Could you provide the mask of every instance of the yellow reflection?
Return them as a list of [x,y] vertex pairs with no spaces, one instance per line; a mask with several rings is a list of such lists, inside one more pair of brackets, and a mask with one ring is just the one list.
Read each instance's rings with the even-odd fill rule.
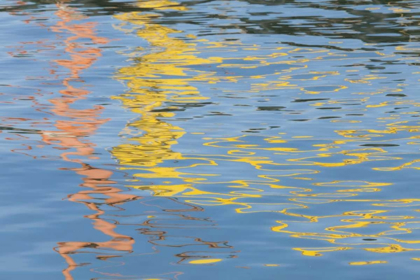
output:
[[[180,31],[161,25],[152,22],[159,14],[131,12],[116,16],[122,23],[116,27],[125,32],[133,32],[139,37],[144,39],[149,43],[151,52],[134,59],[133,65],[121,68],[118,72],[117,78],[125,82],[129,88],[126,93],[112,97],[121,101],[124,107],[128,108],[133,112],[139,114],[139,119],[133,121],[128,124],[126,130],[130,136],[129,141],[113,148],[111,153],[118,160],[122,170],[134,173],[131,187],[137,189],[150,192],[153,196],[162,197],[184,196],[189,197],[205,196],[210,197],[210,201],[226,204],[233,203],[236,196],[232,194],[225,194],[203,191],[195,187],[194,183],[205,180],[206,174],[201,177],[199,173],[191,176],[182,169],[203,165],[217,165],[214,161],[198,159],[198,163],[185,166],[181,163],[187,158],[181,153],[171,149],[185,133],[184,129],[164,120],[176,116],[173,112],[183,106],[187,107],[207,100],[199,92],[194,83],[214,83],[218,79],[213,73],[194,69],[195,66],[221,62],[220,58],[201,58],[195,54],[198,53],[195,36],[185,36],[188,40],[175,37]],[[212,258],[212,251],[198,256],[191,252],[176,254],[179,259],[178,263],[186,263],[198,265],[211,264],[222,261],[222,258]],[[182,10],[186,9],[175,2],[165,1],[144,1],[136,3],[140,7],[154,8],[156,10]],[[223,248],[216,242],[201,241],[211,248]],[[197,218],[184,217],[184,220],[201,220]],[[165,239],[165,233],[159,233],[159,239]],[[133,131],[141,131],[135,137]],[[188,205],[195,202],[185,200]],[[137,57],[136,50],[131,57]],[[164,165],[168,162],[177,164]],[[197,237],[195,241],[202,240]],[[230,79],[227,75],[224,79]]]
[[204,259],[200,260],[193,260],[188,263],[192,264],[209,264],[219,262],[223,260],[221,259]]
[[353,249],[350,247],[327,247],[325,248],[294,248],[294,250],[299,251],[303,254],[301,255],[312,257],[319,257],[323,255],[322,253],[329,252],[331,252],[340,251]]
[[348,264],[353,265],[365,265],[380,264],[384,264],[388,262],[386,261],[362,261],[360,262],[351,262]]
[[[320,257],[327,253],[362,248],[367,251],[377,253],[395,253],[413,249],[405,248],[398,244],[414,244],[418,242],[394,236],[413,232],[416,223],[413,216],[392,216],[383,207],[396,207],[417,206],[420,200],[412,199],[387,200],[372,198],[359,198],[363,195],[375,195],[393,184],[382,180],[368,181],[363,178],[363,174],[354,174],[354,179],[320,182],[316,176],[325,171],[358,165],[369,166],[387,161],[399,161],[401,157],[390,152],[387,145],[389,138],[402,132],[415,133],[420,131],[420,125],[398,121],[371,129],[361,121],[353,119],[331,120],[333,124],[347,123],[354,127],[333,130],[334,137],[323,139],[322,143],[303,145],[295,144],[314,140],[312,135],[289,135],[283,131],[276,136],[253,135],[235,135],[218,138],[202,137],[204,149],[217,152],[189,154],[179,152],[174,148],[187,132],[180,126],[175,125],[177,110],[183,110],[189,105],[207,102],[207,98],[200,94],[200,86],[224,82],[239,83],[247,78],[241,72],[271,65],[291,66],[285,70],[266,75],[260,74],[256,69],[250,77],[251,82],[247,93],[259,93],[272,90],[299,90],[306,94],[334,94],[340,91],[346,91],[353,84],[369,85],[384,78],[376,75],[367,75],[354,79],[343,79],[348,85],[305,86],[300,82],[321,80],[328,76],[340,76],[338,72],[323,72],[309,71],[303,76],[291,72],[308,68],[309,58],[294,59],[289,54],[316,54],[323,55],[315,59],[352,59],[326,50],[306,48],[280,48],[267,55],[245,55],[239,58],[215,57],[206,57],[202,50],[246,51],[254,52],[259,50],[258,45],[246,46],[236,42],[210,42],[154,22],[160,14],[131,12],[115,16],[122,22],[117,28],[125,32],[132,32],[149,43],[151,51],[142,55],[138,55],[138,49],[132,51],[133,64],[118,70],[117,78],[125,82],[129,89],[126,93],[113,97],[140,117],[130,122],[126,129],[129,139],[110,151],[120,164],[122,170],[133,173],[132,188],[147,192],[156,197],[176,197],[189,204],[207,207],[233,207],[236,214],[258,214],[270,212],[279,216],[273,220],[271,228],[273,233],[322,242],[326,247],[304,248],[292,248],[305,256]],[[374,92],[357,92],[357,97],[350,100],[319,100],[309,106],[340,112],[342,104],[352,101],[362,104],[361,113],[392,106],[408,105],[406,101],[370,103],[370,96],[398,89],[379,89]],[[190,172],[196,167],[221,167],[225,163],[244,167],[258,173],[255,179],[242,179],[240,174],[234,179],[224,181],[222,174]],[[186,10],[179,3],[167,1],[144,1],[136,4],[140,7],[161,10]],[[311,214],[310,209],[326,205],[332,207],[339,203],[346,209],[326,215]],[[372,167],[373,170],[395,171],[407,168],[416,168],[417,159],[395,167]],[[204,264],[216,259],[204,258],[188,262],[194,264]],[[364,203],[375,209],[354,209],[354,203]],[[264,200],[278,196],[282,198],[283,203],[268,203]],[[411,143],[420,137],[412,135],[408,138],[391,138],[395,142],[410,139]],[[202,132],[188,131],[192,135],[202,135]],[[363,262],[350,263],[359,266]],[[374,56],[384,56],[380,52]],[[375,242],[375,249],[370,242]],[[240,74],[234,73],[240,69]]]

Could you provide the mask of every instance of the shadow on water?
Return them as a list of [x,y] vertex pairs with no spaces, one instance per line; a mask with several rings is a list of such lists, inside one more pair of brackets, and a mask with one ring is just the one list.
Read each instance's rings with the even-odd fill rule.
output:
[[[220,20],[219,27],[226,30],[233,29],[239,29],[246,34],[281,34],[299,36],[324,36],[336,39],[355,39],[370,43],[392,43],[401,44],[408,41],[419,41],[420,31],[416,27],[419,23],[419,12],[416,8],[416,2],[404,0],[396,1],[377,0],[367,1],[341,0],[304,1],[288,0],[266,1],[242,1],[232,1],[231,10],[224,14],[217,11],[227,3],[226,1],[194,1],[168,2],[171,9],[158,9],[163,16],[160,21],[167,24],[185,23],[195,25],[202,25],[210,21]],[[116,14],[123,12],[150,12],[156,8],[152,5],[138,5],[133,1],[125,1],[89,0],[87,1],[71,1],[68,5],[76,7],[83,13],[90,16],[100,16]],[[47,1],[20,1],[21,5],[4,5],[0,10],[15,13],[27,10],[31,11],[35,10],[52,9],[55,1],[45,0]],[[221,5],[216,11],[207,10],[208,6]],[[197,7],[203,7],[202,10],[193,9],[193,14],[187,11]],[[253,8],[241,13],[246,5]],[[314,43],[308,44],[313,47]]]

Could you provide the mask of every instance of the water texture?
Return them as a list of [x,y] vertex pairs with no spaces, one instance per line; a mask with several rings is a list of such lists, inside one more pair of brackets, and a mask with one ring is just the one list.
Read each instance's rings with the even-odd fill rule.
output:
[[73,280],[96,279],[379,279],[418,279],[420,255],[420,193],[418,189],[420,162],[420,1],[359,0],[185,1],[154,0],[132,1],[87,0],[67,1],[25,1],[3,0],[0,4],[0,144],[0,249],[0,279],[58,279]]

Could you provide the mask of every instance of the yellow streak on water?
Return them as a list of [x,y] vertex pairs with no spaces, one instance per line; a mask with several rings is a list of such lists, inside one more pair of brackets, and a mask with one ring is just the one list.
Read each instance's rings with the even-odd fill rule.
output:
[[188,263],[195,264],[209,264],[219,262],[223,260],[221,259],[206,259],[202,260],[193,260]]
[[362,261],[360,262],[351,262],[348,264],[353,265],[365,265],[380,264],[384,264],[388,262],[386,261]]

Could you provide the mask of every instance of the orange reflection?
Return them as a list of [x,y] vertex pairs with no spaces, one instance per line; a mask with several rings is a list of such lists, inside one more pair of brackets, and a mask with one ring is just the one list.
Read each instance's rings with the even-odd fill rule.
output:
[[60,242],[57,251],[68,262],[68,267],[62,272],[67,280],[73,279],[70,273],[78,264],[69,256],[79,250],[92,246],[98,249],[108,249],[125,252],[131,252],[134,241],[132,237],[116,233],[115,225],[100,218],[104,213],[96,203],[85,201],[95,199],[91,195],[100,194],[107,196],[104,203],[111,206],[140,198],[134,195],[120,194],[121,190],[107,185],[115,183],[110,178],[113,172],[106,170],[92,167],[78,159],[69,159],[70,156],[80,156],[92,159],[95,144],[82,139],[85,135],[92,135],[100,125],[108,121],[108,119],[98,119],[103,107],[97,106],[91,109],[79,110],[69,108],[71,104],[89,94],[88,90],[73,87],[70,83],[76,81],[80,81],[79,73],[92,65],[101,54],[101,49],[96,47],[88,47],[75,41],[82,39],[89,39],[95,44],[106,44],[108,40],[95,35],[95,23],[72,24],[72,20],[83,17],[74,10],[62,3],[56,4],[59,9],[56,14],[61,20],[51,30],[55,32],[69,31],[72,35],[65,40],[65,51],[70,54],[71,60],[54,60],[57,64],[68,69],[71,74],[63,80],[63,84],[66,88],[60,92],[62,97],[50,100],[54,105],[52,112],[58,116],[70,117],[71,121],[58,121],[56,127],[63,133],[43,132],[43,140],[48,143],[57,142],[65,149],[71,149],[77,151],[62,153],[62,159],[80,163],[83,167],[72,170],[85,177],[82,186],[90,189],[68,196],[71,201],[82,203],[95,212],[95,213],[86,217],[94,221],[94,228],[111,237],[109,241],[96,243],[88,242]]
[[[116,183],[110,179],[113,172],[103,169],[93,167],[83,161],[87,159],[91,160],[98,158],[93,156],[95,144],[89,140],[87,136],[93,135],[100,126],[110,120],[99,118],[105,107],[96,105],[92,108],[84,109],[75,109],[71,106],[92,92],[81,86],[74,86],[84,82],[80,76],[81,72],[91,67],[101,55],[101,49],[96,45],[109,43],[106,38],[98,37],[95,31],[96,22],[73,23],[76,20],[87,19],[75,9],[70,7],[63,2],[58,2],[56,16],[60,19],[54,26],[50,27],[51,31],[58,34],[71,34],[63,40],[65,54],[71,57],[67,59],[57,59],[52,61],[56,64],[52,67],[60,66],[67,70],[65,74],[58,74],[55,69],[51,69],[50,73],[60,80],[65,88],[59,91],[61,95],[55,98],[47,100],[53,105],[49,108],[49,113],[56,117],[64,119],[55,121],[54,126],[57,130],[43,130],[39,131],[44,143],[55,146],[56,149],[62,150],[61,159],[81,164],[80,168],[69,169],[84,177],[81,186],[90,189],[77,192],[68,196],[69,200],[83,204],[95,213],[85,217],[92,220],[95,229],[109,236],[111,240],[104,242],[59,242],[55,250],[64,258],[68,265],[63,271],[66,280],[73,279],[71,272],[78,265],[71,255],[86,248],[104,249],[130,253],[134,242],[134,238],[116,232],[116,225],[101,218],[105,211],[100,209],[100,205],[92,201],[97,194],[107,197],[101,203],[112,207],[127,201],[139,199],[140,197],[128,194],[123,194],[121,189],[109,185]],[[41,111],[41,105],[32,97],[36,110]],[[90,40],[89,44],[78,42],[81,40]],[[34,149],[27,145],[28,150]],[[55,49],[55,46],[50,46],[50,49]],[[20,47],[17,51],[22,52]],[[41,41],[36,44],[43,44]]]

